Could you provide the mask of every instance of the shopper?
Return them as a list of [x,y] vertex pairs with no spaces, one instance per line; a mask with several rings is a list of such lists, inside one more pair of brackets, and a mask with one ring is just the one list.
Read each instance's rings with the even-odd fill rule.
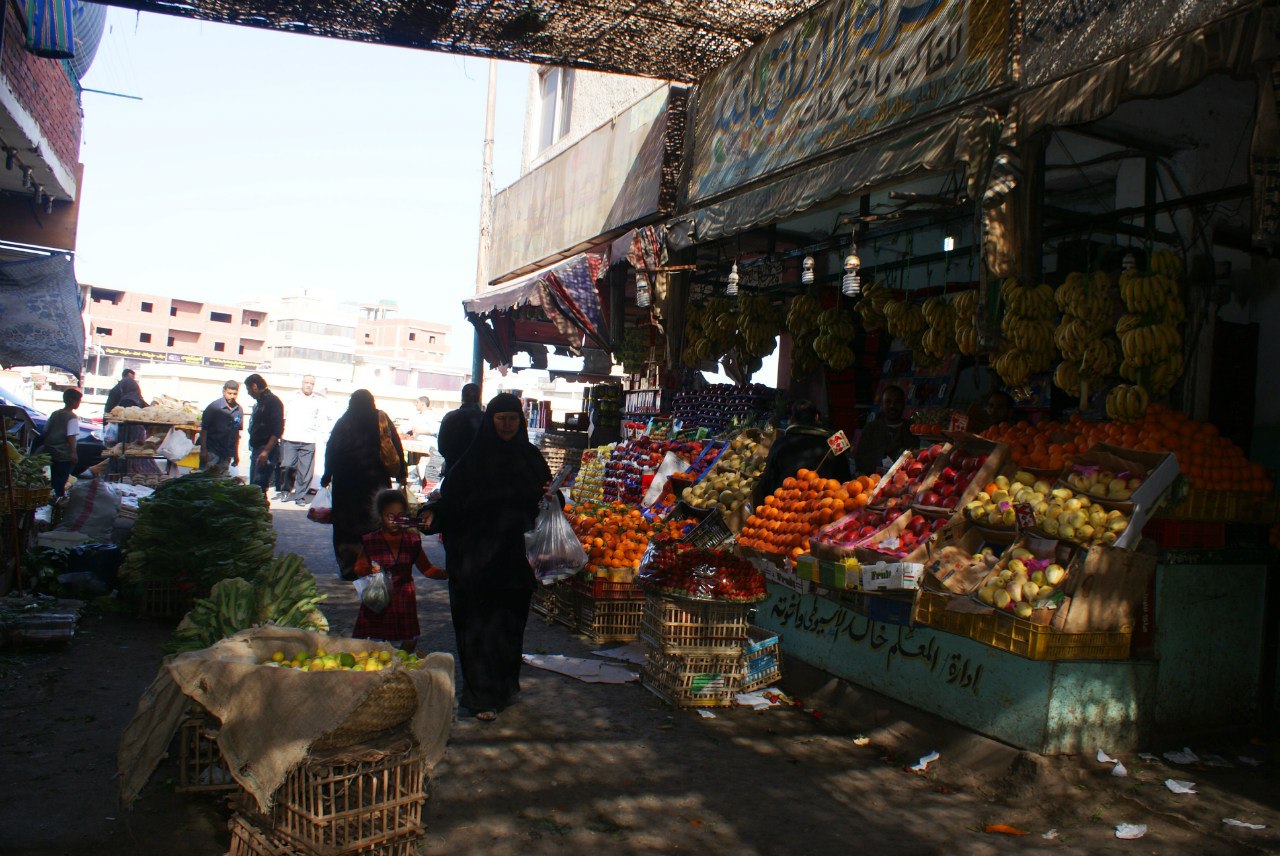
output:
[[299,391],[290,396],[285,406],[286,418],[281,449],[280,462],[276,478],[277,500],[292,501],[299,505],[307,505],[315,470],[315,453],[317,445],[329,428],[329,411],[327,398],[315,390],[316,380],[314,376],[303,377]]
[[782,436],[776,439],[770,449],[763,472],[753,491],[753,504],[759,505],[762,500],[780,487],[785,479],[793,476],[801,469],[815,470],[824,478],[846,482],[852,477],[847,453],[833,454],[827,442],[828,432],[820,427],[821,417],[815,405],[807,399],[799,399],[792,403],[790,424]]
[[525,553],[524,535],[535,523],[539,504],[552,476],[542,455],[529,441],[521,400],[505,392],[490,400],[473,443],[451,471],[442,488],[440,499],[421,514],[424,524],[443,535],[452,616],[463,681],[462,704],[483,721],[492,721],[519,691],[523,636],[535,580]]
[[250,468],[249,482],[260,488],[265,496],[270,488],[275,468],[279,465],[280,455],[279,443],[283,434],[285,417],[283,403],[268,387],[266,380],[259,374],[254,373],[245,379],[244,384],[247,392],[255,401],[249,424]]
[[145,400],[143,396],[134,370],[130,368],[125,368],[122,373],[121,378],[108,393],[104,409],[104,415],[109,415],[115,407],[145,406]]
[[901,388],[891,385],[884,388],[880,396],[881,409],[876,418],[865,425],[862,431],[855,454],[855,463],[858,474],[865,475],[885,471],[904,450],[914,445],[915,438],[903,416],[905,405],[905,396]]
[[[361,389],[352,394],[346,411],[336,422],[326,445],[322,486],[330,488],[332,493],[331,517],[333,545],[339,572],[343,579],[354,579],[354,567],[361,550],[363,535],[379,527],[374,502],[378,490],[388,488],[393,475],[403,484],[405,475],[402,450],[399,468],[385,464],[382,450],[385,432],[382,427],[389,419],[377,409],[373,395],[367,390]],[[392,430],[390,440],[396,449],[400,448],[398,438]]]
[[354,567],[355,576],[362,577],[382,571],[390,573],[390,604],[379,614],[361,605],[353,632],[353,638],[376,639],[394,644],[407,651],[413,651],[420,634],[413,574],[414,567],[429,579],[444,579],[444,573],[433,566],[423,549],[421,537],[416,529],[402,527],[398,520],[407,514],[408,504],[403,491],[387,489],[376,496],[376,510],[380,523],[379,528],[363,536],[361,552]]
[[75,412],[82,400],[82,392],[77,389],[68,389],[63,392],[64,407],[51,413],[46,422],[43,440],[43,452],[49,454],[51,461],[51,481],[55,497],[62,498],[65,494],[66,483],[74,468],[77,456],[77,439],[79,431],[79,424]]
[[480,405],[481,388],[475,383],[468,383],[461,388],[461,406],[446,414],[440,424],[437,447],[444,460],[441,472],[441,478],[447,475],[451,469],[461,458],[474,439],[483,416],[483,412]]
[[239,465],[239,445],[243,422],[243,410],[237,402],[239,383],[234,380],[228,380],[223,384],[222,396],[207,406],[202,415],[199,439],[201,468],[224,474],[228,471],[229,467]]
[[437,435],[429,410],[431,403],[428,396],[420,396],[414,402],[416,411],[415,415],[411,418],[406,435],[421,440]]

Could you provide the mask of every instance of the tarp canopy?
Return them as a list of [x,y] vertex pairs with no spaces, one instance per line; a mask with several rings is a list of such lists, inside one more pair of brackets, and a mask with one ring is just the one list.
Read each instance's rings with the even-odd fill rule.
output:
[[490,290],[463,301],[464,312],[477,331],[485,359],[493,366],[510,365],[513,355],[525,345],[564,347],[576,354],[588,346],[612,350],[597,283],[609,264],[604,253],[583,253],[510,285]]
[[62,253],[25,260],[0,264],[0,366],[47,366],[62,369],[79,378],[83,370],[85,338],[80,302],[80,290],[76,280],[71,258]]

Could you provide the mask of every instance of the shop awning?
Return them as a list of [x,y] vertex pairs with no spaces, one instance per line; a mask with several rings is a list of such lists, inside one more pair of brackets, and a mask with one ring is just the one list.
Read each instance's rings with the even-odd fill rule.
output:
[[[834,198],[865,191],[924,173],[958,168],[984,159],[992,142],[992,124],[998,120],[993,112],[980,108],[959,113],[942,122],[920,125],[908,132],[880,138],[848,154],[732,196],[676,218],[668,223],[667,242],[672,249],[683,249],[691,245],[717,240],[783,220]],[[977,188],[970,188],[971,197]]]
[[583,253],[512,284],[491,290],[463,301],[464,312],[477,331],[486,360],[495,365],[510,364],[512,356],[525,345],[565,347],[575,354],[589,346],[611,350],[611,345],[597,283],[607,268],[608,260],[603,253]]
[[0,265],[0,366],[50,366],[80,377],[83,370],[85,337],[80,302],[80,292],[70,257],[62,253]]

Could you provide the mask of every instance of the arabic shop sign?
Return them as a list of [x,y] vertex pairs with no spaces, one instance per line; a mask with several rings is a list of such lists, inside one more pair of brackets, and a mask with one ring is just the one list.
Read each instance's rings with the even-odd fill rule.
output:
[[1025,85],[1034,85],[1050,81],[1176,34],[1195,29],[1251,4],[1248,0],[1045,0],[1023,4],[1022,65]]
[[706,198],[991,89],[1008,80],[1010,13],[1008,0],[834,0],[772,34],[737,59],[710,75],[698,88],[690,194],[691,202]]

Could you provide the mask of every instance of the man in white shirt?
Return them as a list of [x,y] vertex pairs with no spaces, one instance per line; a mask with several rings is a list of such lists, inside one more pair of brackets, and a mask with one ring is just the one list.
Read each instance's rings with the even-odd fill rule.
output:
[[329,428],[329,409],[326,397],[315,391],[316,381],[313,376],[305,376],[298,391],[285,400],[285,425],[281,448],[281,457],[278,471],[277,492],[275,499],[294,502],[299,505],[308,505],[311,485],[314,477],[316,445],[325,437]]

